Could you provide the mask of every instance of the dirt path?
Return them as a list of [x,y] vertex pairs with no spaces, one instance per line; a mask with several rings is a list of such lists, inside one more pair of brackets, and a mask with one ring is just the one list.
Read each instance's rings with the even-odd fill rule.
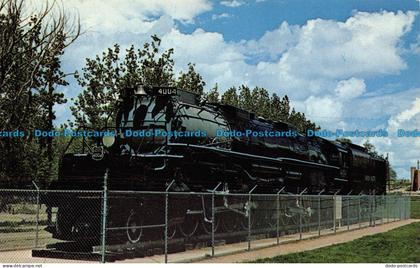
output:
[[310,250],[351,241],[365,236],[372,235],[384,232],[415,222],[419,222],[420,220],[410,219],[412,220],[406,220],[385,224],[374,227],[366,228],[344,232],[313,239],[304,240],[296,242],[284,244],[267,248],[255,250],[254,251],[238,253],[230,255],[205,259],[196,262],[219,263],[246,262],[269,257]]

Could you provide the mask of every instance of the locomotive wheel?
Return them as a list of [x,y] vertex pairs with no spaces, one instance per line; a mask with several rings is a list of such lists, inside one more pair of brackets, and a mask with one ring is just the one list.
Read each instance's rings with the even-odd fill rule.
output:
[[[202,228],[205,233],[207,234],[211,234],[212,232],[212,226],[211,222],[206,222],[203,217],[203,219],[201,221]],[[217,217],[215,222],[214,231],[217,232],[219,228],[220,222],[220,217]]]
[[168,227],[168,238],[169,240],[174,238],[177,232],[177,225],[175,224],[170,224]]
[[179,224],[179,230],[181,234],[185,237],[191,237],[194,235],[198,228],[199,222],[198,218],[193,216],[187,215],[184,220],[183,223]]
[[143,220],[140,216],[139,213],[137,213],[132,210],[131,210],[130,214],[127,220],[126,226],[127,228],[126,232],[128,241],[133,244],[139,242],[143,234],[143,228],[139,227],[142,226],[144,221]]
[[[248,230],[248,216],[242,216],[242,219],[240,221],[240,226],[241,226],[243,230]],[[251,215],[251,229],[256,226],[256,217],[255,213]]]
[[[271,213],[268,216],[267,214],[266,220],[268,223],[269,228],[274,229],[277,227],[277,222],[278,220],[280,225],[281,224],[280,219],[277,215],[277,211],[275,209],[275,211]],[[281,218],[281,215],[280,216]]]
[[229,233],[231,233],[235,231],[238,231],[240,226],[239,218],[237,217],[242,217],[242,215],[231,213],[224,215],[221,221],[222,227],[224,232]]

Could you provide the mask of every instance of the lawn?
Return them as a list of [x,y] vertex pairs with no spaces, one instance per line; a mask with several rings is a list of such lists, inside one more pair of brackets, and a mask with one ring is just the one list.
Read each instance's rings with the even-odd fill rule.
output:
[[383,233],[365,237],[349,242],[337,245],[330,246],[314,250],[298,253],[283,255],[272,258],[261,259],[256,261],[258,263],[420,263],[420,223],[414,223]]

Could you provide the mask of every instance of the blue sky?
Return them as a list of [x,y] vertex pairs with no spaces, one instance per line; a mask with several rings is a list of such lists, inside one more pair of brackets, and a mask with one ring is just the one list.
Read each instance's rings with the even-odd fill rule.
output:
[[[197,70],[203,75],[209,89],[217,82],[222,91],[231,86],[247,85],[264,87],[273,93],[289,95],[295,108],[306,113],[308,117],[327,129],[367,130],[386,129],[391,133],[391,137],[370,139],[381,153],[389,153],[391,162],[400,177],[407,177],[410,165],[420,158],[420,138],[398,138],[393,135],[397,129],[420,129],[420,34],[419,1],[414,0],[394,1],[366,0],[362,1],[330,0],[223,0],[219,1],[199,0],[124,0],[66,0],[63,5],[72,13],[78,13],[85,33],[68,49],[63,58],[64,67],[68,71],[81,70],[85,58],[92,57],[118,42],[123,48],[133,44],[139,48],[154,33],[162,38],[163,48],[175,48],[176,72],[186,69],[188,62],[196,63]],[[69,104],[57,106],[58,123],[66,121],[70,117]],[[69,98],[77,96],[81,90],[70,78],[70,86],[62,89]],[[358,144],[364,139],[354,139]]]

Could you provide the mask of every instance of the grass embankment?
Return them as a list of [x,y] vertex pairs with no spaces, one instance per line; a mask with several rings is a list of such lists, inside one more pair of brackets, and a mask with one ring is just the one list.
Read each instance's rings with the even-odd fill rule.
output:
[[283,255],[272,258],[262,259],[255,261],[259,263],[420,263],[420,223],[413,223],[384,233],[365,237],[341,244],[304,252]]

